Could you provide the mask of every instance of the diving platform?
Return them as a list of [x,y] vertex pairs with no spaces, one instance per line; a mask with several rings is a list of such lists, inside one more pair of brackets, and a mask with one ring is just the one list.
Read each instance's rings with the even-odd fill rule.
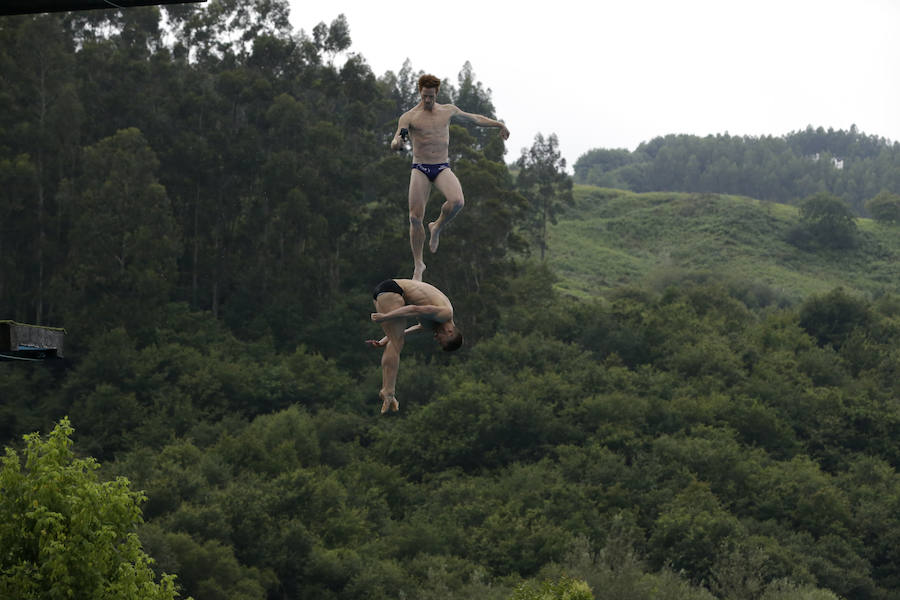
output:
[[0,361],[40,361],[64,358],[64,347],[65,329],[59,328],[19,323],[11,320],[0,320]]

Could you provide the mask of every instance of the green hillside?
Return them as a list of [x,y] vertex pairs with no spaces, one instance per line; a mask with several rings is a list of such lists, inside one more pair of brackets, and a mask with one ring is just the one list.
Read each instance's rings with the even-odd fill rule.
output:
[[556,286],[563,292],[580,297],[602,294],[605,290],[626,284],[663,287],[686,276],[710,276],[751,290],[769,300],[794,301],[841,286],[868,294],[900,290],[900,229],[865,219],[857,220],[860,244],[852,250],[801,250],[786,241],[788,232],[800,223],[796,207],[736,196],[712,194],[638,193],[587,186],[575,186],[576,205],[552,228],[548,260],[561,279]]

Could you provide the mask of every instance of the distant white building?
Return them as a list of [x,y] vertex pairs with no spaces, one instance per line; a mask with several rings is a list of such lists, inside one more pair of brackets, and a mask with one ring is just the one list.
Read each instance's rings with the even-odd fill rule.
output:
[[[839,170],[842,170],[844,166],[844,160],[836,158],[837,157],[832,157],[831,160],[833,167]],[[812,158],[813,161],[816,162],[820,159],[820,153],[816,153]]]

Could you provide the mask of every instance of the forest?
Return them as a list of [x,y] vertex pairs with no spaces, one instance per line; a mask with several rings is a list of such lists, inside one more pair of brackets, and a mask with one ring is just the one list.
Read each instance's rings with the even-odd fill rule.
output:
[[[292,30],[283,0],[212,0],[206,4],[13,17],[0,19],[0,318],[66,328],[66,358],[44,363],[0,362],[0,598],[386,599],[587,600],[714,599],[778,600],[891,599],[900,585],[900,449],[900,291],[865,262],[872,256],[887,264],[900,255],[894,218],[857,226],[860,207],[879,195],[889,217],[897,188],[874,166],[894,155],[889,143],[850,132],[862,161],[873,160],[858,200],[833,182],[830,156],[844,156],[850,173],[853,153],[824,146],[808,186],[735,191],[727,180],[696,190],[652,178],[670,137],[647,142],[617,167],[589,167],[595,150],[575,163],[575,180],[590,184],[574,190],[554,135],[536,134],[533,147],[510,159],[496,130],[451,126],[451,159],[467,201],[428,263],[426,279],[449,294],[466,338],[464,349],[448,356],[424,338],[408,340],[401,359],[397,415],[379,416],[380,353],[362,343],[373,336],[371,289],[382,279],[410,275],[406,195],[410,157],[387,149],[399,115],[416,102],[414,66],[376,76],[361,54],[349,53],[351,26],[342,15],[307,32]],[[653,227],[710,233],[697,214],[712,209],[733,215],[735,233],[712,232],[721,248],[783,239],[786,261],[857,265],[842,285],[816,292],[786,293],[751,273],[720,277],[672,269],[663,285],[624,279],[587,294],[565,294],[551,258],[566,214],[611,214],[632,204],[654,215],[675,207]],[[496,118],[489,92],[466,62],[455,80],[443,82],[440,101]],[[764,205],[746,208],[731,193],[800,207],[774,225]],[[620,258],[655,239],[604,224],[620,241]],[[710,140],[682,140],[714,156],[728,156]],[[834,226],[854,243],[832,245]],[[744,151],[751,141],[722,138]]]
[[882,192],[891,194],[893,220],[900,201],[900,142],[862,133],[853,124],[848,131],[810,127],[780,136],[731,136],[726,133],[713,136],[673,135],[661,136],[640,144],[635,150],[596,148],[582,155],[574,164],[574,177],[576,182],[639,192],[660,191],[732,193],[773,202],[789,204],[816,193],[829,193],[846,201],[857,215],[878,217],[878,210],[866,205]]

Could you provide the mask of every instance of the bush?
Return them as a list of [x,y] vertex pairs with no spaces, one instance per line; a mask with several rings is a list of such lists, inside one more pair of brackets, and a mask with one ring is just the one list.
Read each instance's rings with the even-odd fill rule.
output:
[[170,600],[176,597],[174,576],[164,575],[158,584],[150,567],[151,560],[142,549],[133,527],[142,520],[139,504],[144,498],[141,493],[130,491],[128,480],[121,478],[101,484],[95,472],[99,465],[92,459],[75,459],[70,435],[75,431],[64,417],[44,442],[37,433],[26,436],[24,469],[18,454],[8,447],[0,468],[0,585],[0,597],[23,600],[63,597],[105,600]]
[[795,230],[789,234],[789,241],[796,245],[806,245],[810,242],[825,248],[849,248],[856,245],[857,230],[854,215],[847,203],[830,193],[823,192],[808,197],[801,202],[800,209],[801,227]]
[[540,583],[528,581],[518,586],[510,597],[510,600],[595,600],[590,588],[586,582],[564,576],[554,581],[544,581]]
[[891,224],[895,224],[900,223],[900,194],[896,194],[885,191],[882,191],[877,195],[866,203],[865,207],[875,221]]

